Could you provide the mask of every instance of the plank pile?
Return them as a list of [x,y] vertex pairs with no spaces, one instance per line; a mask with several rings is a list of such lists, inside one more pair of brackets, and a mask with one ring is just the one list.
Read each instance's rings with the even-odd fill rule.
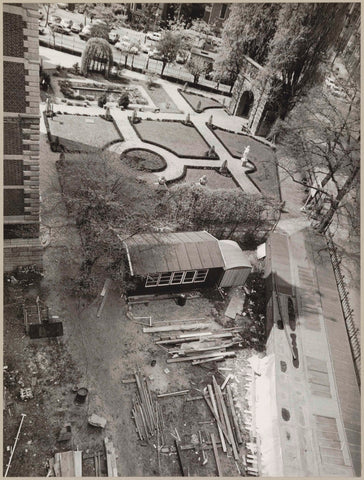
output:
[[[209,362],[223,360],[227,357],[231,357],[235,356],[235,352],[226,350],[232,347],[241,345],[241,339],[239,332],[243,329],[236,327],[217,330],[209,330],[212,324],[204,323],[190,323],[176,324],[170,326],[156,326],[143,328],[143,331],[153,333],[161,332],[162,334],[155,343],[165,349],[171,357],[167,359],[167,363],[192,362],[192,365],[198,365]],[[181,333],[186,331],[190,333]]]
[[155,434],[157,430],[157,412],[156,405],[154,405],[147,379],[143,377],[140,373],[135,373],[135,379],[137,387],[137,394],[133,401],[132,416],[136,426],[136,430],[141,441],[142,440],[147,440]]

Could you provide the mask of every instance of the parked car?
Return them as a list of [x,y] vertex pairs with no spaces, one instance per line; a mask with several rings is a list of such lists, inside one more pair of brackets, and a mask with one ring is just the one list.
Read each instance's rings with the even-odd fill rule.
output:
[[90,26],[85,26],[79,34],[79,38],[86,41],[91,37],[91,30]]
[[68,19],[63,19],[61,23],[62,26],[66,28],[71,29],[72,25],[73,25],[73,21]]
[[39,25],[39,35],[45,35],[46,31],[45,33],[45,28]]
[[157,32],[148,32],[146,36],[147,39],[154,41],[160,41],[161,39],[161,33]]
[[68,3],[59,3],[57,4],[58,8],[66,10],[68,9]]
[[131,43],[133,42],[122,40],[124,41],[120,41],[115,44],[115,48],[123,52],[128,52],[135,55],[139,53],[139,47],[135,44]]
[[178,52],[176,58],[176,62],[180,64],[185,64],[188,58],[189,53],[184,51],[182,52]]
[[62,21],[61,17],[60,17],[56,15],[52,15],[49,20],[48,23],[50,25],[60,24]]
[[74,23],[71,27],[71,32],[76,33],[80,33],[81,31],[81,29],[80,24]]
[[69,28],[65,27],[61,24],[54,24],[52,27],[52,28],[54,32],[63,34],[70,35],[71,31]]
[[117,33],[115,32],[111,32],[110,31],[108,40],[110,44],[115,45],[119,40],[120,39],[120,35]]
[[162,57],[157,48],[150,50],[148,54],[149,58],[156,60],[162,60]]

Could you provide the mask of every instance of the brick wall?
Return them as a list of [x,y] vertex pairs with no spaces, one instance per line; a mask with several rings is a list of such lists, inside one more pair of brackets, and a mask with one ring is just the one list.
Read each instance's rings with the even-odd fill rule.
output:
[[39,73],[38,4],[4,4],[4,27],[3,32],[4,54],[4,126],[4,185],[17,185],[21,188],[4,188],[4,229],[6,233],[4,243],[4,269],[9,272],[20,265],[35,264],[42,266],[42,249],[39,239],[39,210],[40,206],[39,193],[39,104],[40,100],[39,85]]
[[4,47],[3,54],[5,56],[24,57],[24,52],[23,29],[24,25],[23,18],[19,15],[11,13],[5,12],[3,14],[3,43]]
[[25,79],[26,71],[23,64],[5,61],[4,64],[3,76],[4,92],[4,112],[18,112],[25,113],[26,109],[25,86]]

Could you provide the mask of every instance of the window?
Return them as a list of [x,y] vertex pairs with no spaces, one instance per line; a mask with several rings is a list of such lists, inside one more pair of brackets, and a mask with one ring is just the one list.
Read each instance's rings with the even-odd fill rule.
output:
[[220,18],[223,19],[224,19],[226,14],[227,8],[227,4],[222,4],[220,12]]
[[157,286],[158,285],[159,275],[160,274],[152,274],[147,276],[146,284],[146,288],[147,287]]
[[199,270],[197,271],[194,279],[194,283],[198,283],[203,282],[205,281],[207,276],[208,271],[207,269],[205,270]]
[[184,271],[176,272],[166,272],[158,274],[148,274],[145,285],[147,287],[174,285],[196,283],[201,283],[205,281],[207,277],[208,273],[208,269],[204,269],[200,270],[194,270],[183,272]]
[[195,274],[195,271],[187,271],[184,276],[183,283],[193,283],[194,278]]
[[184,272],[174,272],[173,275],[173,277],[171,281],[171,284],[179,284],[181,283],[183,278]]

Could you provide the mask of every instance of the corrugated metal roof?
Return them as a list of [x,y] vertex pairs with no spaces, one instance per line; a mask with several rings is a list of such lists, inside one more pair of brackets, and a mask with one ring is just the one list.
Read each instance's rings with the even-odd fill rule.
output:
[[123,242],[126,247],[128,252],[130,268],[132,275],[145,275],[149,273],[155,273],[210,268],[219,268],[224,267],[224,261],[219,246],[219,241],[207,232],[203,231],[199,232],[161,233],[135,235]]
[[225,270],[235,268],[243,268],[241,267],[251,268],[251,264],[246,254],[242,251],[237,242],[230,240],[221,240],[218,242],[225,264]]

